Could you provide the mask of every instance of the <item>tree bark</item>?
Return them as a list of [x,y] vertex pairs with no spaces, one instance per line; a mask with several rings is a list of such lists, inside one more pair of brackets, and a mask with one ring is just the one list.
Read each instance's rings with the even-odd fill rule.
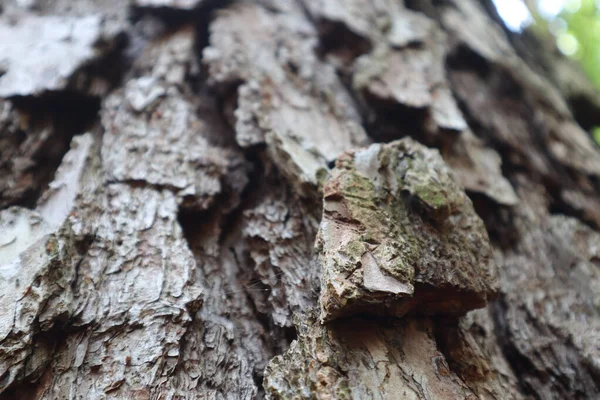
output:
[[349,399],[592,399],[600,397],[600,152],[586,132],[600,111],[600,95],[588,87],[575,66],[548,54],[503,31],[490,3],[471,0],[422,1],[358,0],[214,1],[210,0],[54,1],[6,1],[0,12],[0,399]]

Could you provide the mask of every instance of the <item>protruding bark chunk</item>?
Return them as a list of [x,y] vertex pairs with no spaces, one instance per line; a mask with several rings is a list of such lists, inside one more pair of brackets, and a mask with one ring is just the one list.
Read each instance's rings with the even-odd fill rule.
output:
[[489,295],[496,291],[496,270],[491,260],[488,237],[482,222],[475,213],[471,203],[436,150],[431,150],[409,139],[405,139],[385,145],[373,145],[366,149],[348,152],[340,157],[330,179],[324,187],[324,213],[317,240],[322,270],[321,317],[324,322],[346,315],[361,313],[403,315],[409,312],[428,314],[462,314],[472,309],[484,306]]

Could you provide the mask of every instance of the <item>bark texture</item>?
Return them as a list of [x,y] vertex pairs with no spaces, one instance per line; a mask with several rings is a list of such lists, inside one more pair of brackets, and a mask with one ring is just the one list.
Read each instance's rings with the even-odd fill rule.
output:
[[588,87],[575,66],[531,46],[532,40],[504,33],[491,4],[485,1],[317,0],[194,0],[76,1],[6,0],[0,7],[0,399],[398,399],[592,399],[600,397],[600,152],[586,132],[600,112],[600,96]]

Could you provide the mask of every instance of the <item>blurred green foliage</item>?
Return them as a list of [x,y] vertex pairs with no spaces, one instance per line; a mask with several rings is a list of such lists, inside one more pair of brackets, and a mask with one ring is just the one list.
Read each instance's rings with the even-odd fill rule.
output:
[[560,33],[557,37],[557,43],[560,49],[561,41],[561,37],[565,38],[572,37],[576,40],[577,45],[575,51],[572,56],[580,60],[584,69],[594,84],[600,89],[600,10],[598,6],[600,2],[592,0],[569,0],[559,17],[563,19],[567,25],[566,32]]
[[[540,14],[540,9],[530,10],[536,23],[531,27],[539,33],[546,34],[550,33],[555,36],[557,46],[564,54],[575,59],[579,60],[585,72],[596,87],[600,90],[600,0],[566,0],[561,11],[556,17],[545,19]],[[600,145],[600,127],[595,127],[592,132],[596,142]],[[537,2],[539,6],[542,0]]]
[[533,10],[529,1],[531,13],[535,22],[531,28],[539,34],[553,34],[556,39],[557,47],[566,55],[580,61],[585,71],[594,84],[600,89],[600,0],[572,0],[554,1],[562,4],[562,10],[558,15],[544,16],[542,4],[544,0],[537,1],[539,7]]

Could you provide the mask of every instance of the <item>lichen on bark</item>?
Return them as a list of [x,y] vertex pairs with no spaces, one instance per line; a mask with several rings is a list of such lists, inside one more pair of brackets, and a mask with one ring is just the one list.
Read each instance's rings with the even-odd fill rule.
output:
[[317,247],[322,270],[321,317],[323,321],[330,321],[344,315],[365,313],[401,316],[411,312],[431,315],[441,313],[462,314],[472,309],[485,306],[487,299],[497,290],[496,273],[485,228],[468,199],[437,151],[429,149],[409,139],[348,152],[337,159],[336,167],[324,187],[324,212],[317,240]]

